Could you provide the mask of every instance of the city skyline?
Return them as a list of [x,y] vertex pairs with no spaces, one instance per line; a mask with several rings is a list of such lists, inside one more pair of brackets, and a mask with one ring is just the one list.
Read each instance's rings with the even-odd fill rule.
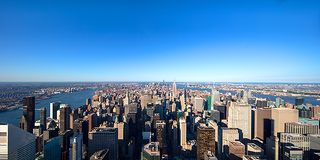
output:
[[22,2],[18,4],[13,1],[0,1],[0,53],[2,61],[0,65],[0,82],[39,82],[130,81],[162,81],[217,82],[284,82],[307,83],[320,82],[320,66],[318,62],[320,48],[319,1],[284,1],[276,0],[265,2],[251,1],[247,0],[239,2],[208,1],[200,2],[190,1],[186,2],[152,1],[122,3],[118,2],[88,3],[79,2],[75,4],[70,2]]

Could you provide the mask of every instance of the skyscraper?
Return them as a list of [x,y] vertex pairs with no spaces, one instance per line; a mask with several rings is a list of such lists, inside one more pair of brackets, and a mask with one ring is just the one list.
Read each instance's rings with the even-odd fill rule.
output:
[[264,140],[264,119],[271,119],[271,108],[257,108],[256,112],[255,113],[255,137],[260,138],[258,139]]
[[272,108],[271,115],[273,122],[273,129],[272,131],[274,136],[277,136],[278,133],[283,132],[284,132],[285,128],[285,123],[290,122],[298,122],[298,110],[294,109],[284,108]]
[[219,104],[220,100],[220,94],[218,90],[212,89],[211,104],[210,104],[213,109],[214,104]]
[[302,97],[297,97],[295,100],[295,106],[301,105],[304,104],[304,98]]
[[63,104],[62,103],[60,110],[60,132],[62,133],[70,129],[70,119],[69,114],[71,113],[71,109],[69,105]]
[[89,133],[88,140],[89,138],[88,151],[88,155],[90,156],[94,153],[100,150],[105,149],[109,149],[109,155],[110,155],[109,159],[118,159],[118,132],[116,128],[110,127],[98,127],[100,128],[96,128],[90,132]]
[[35,121],[35,97],[24,97],[23,100],[23,115],[20,122],[20,128],[31,133],[33,132],[34,125]]
[[156,139],[158,143],[159,141],[159,146],[161,151],[164,153],[168,152],[167,151],[167,147],[166,134],[167,136],[166,129],[166,125],[165,121],[159,120],[156,123]]
[[215,131],[213,128],[205,126],[201,126],[201,124],[197,129],[197,159],[199,160],[203,160],[204,158],[205,153],[206,153],[209,151],[214,154],[215,152]]
[[180,145],[183,149],[187,143],[187,127],[186,120],[184,118],[180,118],[179,122],[180,138]]
[[219,129],[218,144],[218,151],[219,157],[225,157],[221,154],[228,154],[229,152],[228,147],[229,149],[229,142],[233,141],[237,141],[241,140],[240,137],[240,133],[239,129],[235,128],[232,128],[222,127]]
[[177,89],[176,83],[174,80],[172,87],[173,98],[175,98],[177,95],[178,94]]
[[57,112],[60,108],[60,102],[54,102],[50,103],[50,118],[55,119],[57,119]]
[[82,155],[82,151],[83,137],[81,133],[77,133],[73,135],[70,139],[70,144],[71,152],[69,152],[70,155],[69,156],[70,160],[81,160],[83,159]]
[[8,124],[0,124],[0,159],[30,159],[35,159],[36,151],[36,136],[12,125]]
[[194,102],[194,108],[196,112],[202,112],[204,108],[203,103],[203,98],[199,97],[195,97]]
[[46,130],[47,123],[47,119],[46,114],[47,116],[46,112],[46,108],[41,108],[40,111],[40,124],[43,130]]
[[247,104],[238,103],[232,102],[229,108],[228,121],[228,127],[231,128],[238,128],[241,130],[243,134],[243,138],[247,139],[251,139],[252,138],[251,131],[252,127],[251,126],[252,121],[251,110],[251,106]]

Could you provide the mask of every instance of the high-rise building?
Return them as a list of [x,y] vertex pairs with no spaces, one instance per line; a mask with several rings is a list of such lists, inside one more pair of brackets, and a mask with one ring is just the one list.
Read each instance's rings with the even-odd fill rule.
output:
[[165,121],[159,120],[156,123],[156,139],[158,143],[159,141],[159,146],[161,151],[164,153],[166,153],[167,149],[167,145],[166,136],[167,135],[166,130],[166,125]]
[[123,101],[124,102],[123,105],[125,106],[130,104],[129,91],[128,93],[127,91],[126,96]]
[[159,160],[161,159],[159,146],[159,142],[151,142],[149,143],[144,146],[142,156],[142,160]]
[[265,99],[260,98],[256,99],[256,107],[259,108],[263,108],[268,107],[268,101]]
[[41,108],[40,111],[40,124],[43,130],[46,130],[47,123],[47,119],[46,114],[47,116],[46,112],[46,108]]
[[83,159],[82,155],[82,151],[83,137],[81,133],[77,133],[73,135],[70,139],[70,145],[71,151],[69,153],[70,155],[69,156],[70,160],[81,160]]
[[245,145],[239,141],[232,141],[230,142],[229,143],[229,159],[236,160],[242,160],[242,159],[245,154]]
[[180,145],[183,149],[187,143],[187,127],[186,120],[184,118],[180,118],[179,122],[180,138]]
[[177,97],[178,93],[176,83],[174,80],[172,87],[173,98]]
[[297,97],[295,100],[295,106],[301,105],[304,104],[304,98],[302,97]]
[[284,148],[287,146],[293,146],[301,148],[304,152],[304,159],[308,159],[309,158],[310,144],[310,137],[305,136],[301,134],[291,133],[280,133],[280,139],[279,137],[280,143],[280,154],[278,155],[284,155]]
[[252,137],[251,128],[252,130],[251,121],[252,123],[251,106],[247,104],[237,103],[232,102],[229,108],[228,117],[228,127],[231,128],[238,128],[242,131],[243,137],[243,138],[247,139],[251,139]]
[[62,133],[70,129],[70,118],[69,114],[71,113],[71,109],[69,105],[65,104],[61,104],[60,107],[60,116],[59,114],[60,120],[59,124],[60,128],[60,132]]
[[36,138],[37,137],[32,134],[14,126],[9,124],[0,124],[0,159],[35,159],[36,153]]
[[60,102],[54,102],[50,103],[50,118],[55,119],[59,118],[57,116],[57,112],[60,108]]
[[283,107],[285,106],[285,101],[282,99],[278,97],[276,99],[276,107],[284,106]]
[[304,124],[296,122],[288,122],[290,123],[285,123],[285,131],[286,133],[290,133],[307,134],[319,134],[319,125]]
[[212,89],[211,102],[211,104],[209,104],[213,107],[215,104],[219,104],[220,102],[220,94],[218,90],[214,89]]
[[194,102],[194,108],[196,112],[202,112],[204,108],[203,102],[203,98],[197,97],[195,97]]
[[255,129],[255,137],[260,138],[258,139],[264,140],[264,119],[271,119],[271,108],[257,108],[256,112],[255,113],[255,125],[254,123],[255,127],[254,127]]
[[240,133],[240,131],[236,128],[232,128],[222,127],[219,129],[218,144],[218,153],[219,157],[223,157],[222,153],[223,154],[228,154],[229,152],[228,147],[229,149],[229,142],[233,141],[237,141],[241,140]]
[[89,132],[95,128],[96,126],[97,128],[98,122],[98,118],[96,114],[97,113],[92,113],[88,115]]
[[290,122],[298,122],[298,110],[294,109],[284,108],[272,108],[271,115],[272,119],[273,127],[272,131],[274,136],[277,136],[278,133],[286,131],[285,130],[285,123]]
[[210,111],[210,119],[216,122],[220,122],[221,121],[220,116],[220,112],[217,110],[214,109]]
[[204,158],[205,153],[206,153],[209,151],[214,154],[215,152],[215,132],[214,128],[209,127],[200,125],[197,129],[197,159],[199,160],[203,160]]
[[56,136],[58,137],[54,137],[45,142],[44,147],[44,153],[43,151],[44,156],[44,160],[60,160],[61,158],[61,147],[60,142],[62,139],[62,137],[60,136]]
[[20,122],[20,128],[31,133],[33,132],[34,125],[35,121],[35,97],[24,97],[23,100],[23,115]]
[[88,151],[88,155],[90,156],[94,154],[96,152],[103,149],[109,149],[109,155],[110,155],[109,159],[118,159],[118,132],[116,128],[110,127],[100,127],[94,129],[90,132],[89,133],[88,140],[89,138]]

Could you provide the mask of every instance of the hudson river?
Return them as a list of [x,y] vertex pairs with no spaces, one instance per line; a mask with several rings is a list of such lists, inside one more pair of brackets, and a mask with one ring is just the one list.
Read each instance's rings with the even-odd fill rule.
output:
[[[91,98],[96,90],[85,90],[76,92],[68,93],[63,93],[51,96],[50,98],[42,100],[36,100],[36,107],[35,120],[39,120],[39,110],[36,110],[40,108],[46,107],[47,111],[47,115],[48,117],[50,112],[49,110],[50,106],[49,108],[51,102],[58,102],[65,103],[71,105],[72,108],[76,108],[84,104],[85,104],[86,98]],[[0,113],[0,122],[9,123],[19,126],[19,122],[22,115],[22,108],[1,112]]]

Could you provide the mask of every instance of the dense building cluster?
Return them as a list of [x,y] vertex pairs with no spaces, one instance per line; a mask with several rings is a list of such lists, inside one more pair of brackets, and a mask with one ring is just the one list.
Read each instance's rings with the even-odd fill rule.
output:
[[23,97],[23,114],[20,121],[20,129],[14,126],[6,124],[0,124],[0,159],[28,159],[65,160],[70,159],[75,160],[88,159],[93,160],[140,159],[144,160],[169,159],[196,159],[201,160],[232,159],[259,160],[268,159],[285,160],[289,159],[302,160],[320,159],[320,138],[319,127],[320,107],[304,103],[304,99],[299,97],[294,104],[286,103],[282,98],[277,98],[274,102],[266,99],[254,97],[249,90],[238,90],[235,94],[227,93],[221,94],[218,89],[213,87],[211,92],[199,89],[189,89],[183,86],[178,87],[175,82],[171,85],[164,83],[122,84],[114,84],[95,92],[95,95],[87,99],[85,104],[77,108],[60,102],[52,102],[49,109],[44,108],[40,109],[40,119],[35,121],[35,97]]

